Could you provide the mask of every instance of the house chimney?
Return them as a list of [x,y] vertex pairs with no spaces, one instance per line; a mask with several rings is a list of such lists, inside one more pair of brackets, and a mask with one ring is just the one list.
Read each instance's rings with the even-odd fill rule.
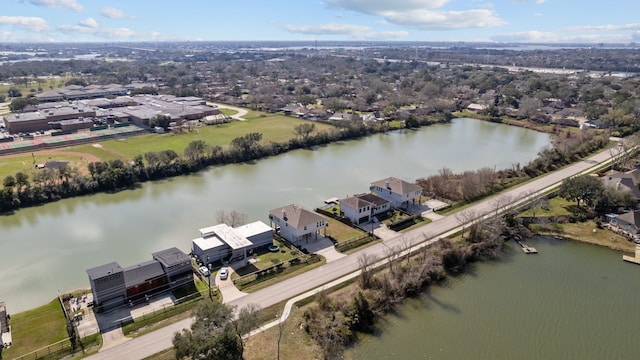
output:
[[390,185],[389,180],[386,180],[385,183],[385,187],[388,189],[390,189]]
[[282,209],[283,220],[287,221],[285,220],[287,220],[286,210],[284,209]]

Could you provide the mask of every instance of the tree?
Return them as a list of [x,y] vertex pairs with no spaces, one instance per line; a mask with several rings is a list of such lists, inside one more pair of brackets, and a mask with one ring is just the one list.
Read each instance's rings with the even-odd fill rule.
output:
[[9,175],[4,178],[3,183],[4,187],[8,188],[12,188],[16,185],[16,181],[14,177],[15,176]]
[[248,305],[240,309],[237,314],[236,318],[232,321],[233,327],[235,331],[236,336],[240,339],[240,349],[241,355],[244,351],[244,341],[243,336],[259,326],[259,322],[258,313],[260,309],[257,305],[253,304],[248,304]]
[[594,205],[594,201],[603,191],[604,187],[599,178],[588,175],[581,175],[564,179],[559,189],[559,196],[570,201],[577,201],[577,205],[579,208],[582,201],[588,206]]
[[303,142],[315,129],[315,124],[309,123],[304,123],[297,125],[294,129],[294,134],[296,134]]
[[190,142],[187,146],[184,151],[184,155],[187,160],[191,162],[198,163],[202,160],[202,158],[206,156],[209,151],[209,146],[202,140],[197,140]]
[[242,359],[242,340],[238,336],[232,323],[233,311],[232,307],[216,302],[206,300],[201,302],[195,313],[195,320],[190,329],[185,329],[174,334],[173,343],[176,353],[176,359],[188,358],[193,359],[217,360],[219,359],[238,360]]
[[18,112],[22,110],[28,105],[37,105],[39,102],[37,98],[29,98],[17,97],[19,98],[14,98],[9,105],[9,109],[13,112]]
[[231,227],[235,227],[240,226],[245,224],[247,220],[247,215],[233,210],[227,214],[224,210],[220,210],[216,212],[216,221],[219,223],[223,223]]
[[159,127],[163,127],[161,128],[167,129],[171,120],[171,116],[167,115],[157,115],[155,116],[149,120],[149,126],[153,128],[158,126]]

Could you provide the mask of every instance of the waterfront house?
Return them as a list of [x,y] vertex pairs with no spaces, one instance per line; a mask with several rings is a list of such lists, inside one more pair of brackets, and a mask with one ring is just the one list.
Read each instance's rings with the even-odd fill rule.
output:
[[271,245],[273,238],[273,229],[262,221],[258,221],[233,228],[225,224],[220,224],[201,229],[199,230],[202,237],[192,240],[192,254],[196,256],[207,265],[219,261],[233,261],[245,259],[248,251],[249,250]]
[[145,261],[123,269],[116,261],[86,270],[90,282],[94,304],[99,310],[105,310],[129,303],[148,298],[149,296],[193,282],[192,268],[189,256],[181,251],[174,247],[153,254],[153,260]]
[[619,215],[611,214],[607,216],[609,225],[616,230],[621,231],[627,235],[633,238],[637,237],[638,234],[640,234],[640,210],[635,210],[630,212],[624,213]]
[[605,175],[602,179],[603,183],[605,187],[610,188],[617,190],[628,191],[636,200],[640,200],[640,190],[639,186],[640,180],[640,170],[636,169],[624,173],[620,172],[616,172],[609,174]]
[[373,194],[367,193],[369,194],[360,194],[341,199],[338,201],[340,205],[340,209],[345,217],[349,219],[354,224],[363,224],[372,220],[375,215],[385,213],[391,209],[391,202]]
[[412,204],[419,203],[422,192],[422,190],[420,186],[392,177],[387,178],[371,183],[370,190],[377,196],[389,201],[394,208],[398,208],[407,207]]
[[298,243],[302,240],[309,241],[310,239],[317,240],[318,233],[322,230],[326,233],[327,222],[325,218],[320,215],[297,204],[291,204],[274,209],[269,212],[270,224],[280,236],[294,243]]

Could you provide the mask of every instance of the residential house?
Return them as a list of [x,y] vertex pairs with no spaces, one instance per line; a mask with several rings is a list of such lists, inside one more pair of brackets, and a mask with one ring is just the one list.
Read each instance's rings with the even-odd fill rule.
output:
[[603,177],[602,180],[605,187],[610,188],[617,190],[627,191],[631,193],[636,200],[640,201],[640,190],[639,186],[640,182],[640,170],[636,169],[625,173],[619,172],[608,174]]
[[385,213],[391,209],[391,202],[373,194],[360,194],[339,200],[340,208],[344,216],[350,220],[354,224],[363,224],[372,220],[375,215]]
[[7,313],[5,303],[0,301],[0,354],[3,347],[8,347],[12,346],[12,341],[11,330],[9,324],[10,317]]
[[318,234],[322,229],[326,233],[327,222],[325,218],[320,215],[297,204],[290,204],[285,206],[274,209],[269,212],[270,225],[275,229],[276,233],[293,243],[297,243],[303,240],[307,241],[311,239],[317,240]]
[[392,177],[387,178],[371,183],[370,190],[377,196],[389,201],[394,208],[398,208],[407,207],[412,204],[419,203],[422,192],[422,188],[420,186]]
[[208,265],[214,262],[221,261],[231,261],[245,259],[248,250],[256,249],[262,247],[271,245],[273,240],[273,229],[262,221],[258,221],[233,228],[225,224],[220,224],[201,229],[199,230],[202,237],[192,240],[192,254],[199,258],[203,262]]
[[636,237],[640,232],[640,210],[636,210],[630,212],[618,215],[612,214],[608,215],[609,220],[609,224],[616,229],[622,231],[628,235],[632,237]]
[[116,261],[86,270],[92,290],[94,305],[100,309],[105,310],[147,298],[152,295],[175,288],[193,281],[190,259],[188,255],[174,247],[153,254],[153,260],[146,261],[123,269]]

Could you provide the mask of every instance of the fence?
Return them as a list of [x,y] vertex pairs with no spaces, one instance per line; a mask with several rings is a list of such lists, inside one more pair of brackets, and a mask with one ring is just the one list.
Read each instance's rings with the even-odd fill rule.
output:
[[367,234],[362,236],[354,238],[334,244],[336,251],[343,252],[363,245],[373,241],[377,240],[377,237]]
[[261,282],[272,278],[290,269],[294,269],[300,266],[306,266],[320,261],[320,257],[315,254],[309,254],[296,257],[289,260],[272,265],[272,266],[249,273],[233,280],[234,285],[245,287],[254,282]]

